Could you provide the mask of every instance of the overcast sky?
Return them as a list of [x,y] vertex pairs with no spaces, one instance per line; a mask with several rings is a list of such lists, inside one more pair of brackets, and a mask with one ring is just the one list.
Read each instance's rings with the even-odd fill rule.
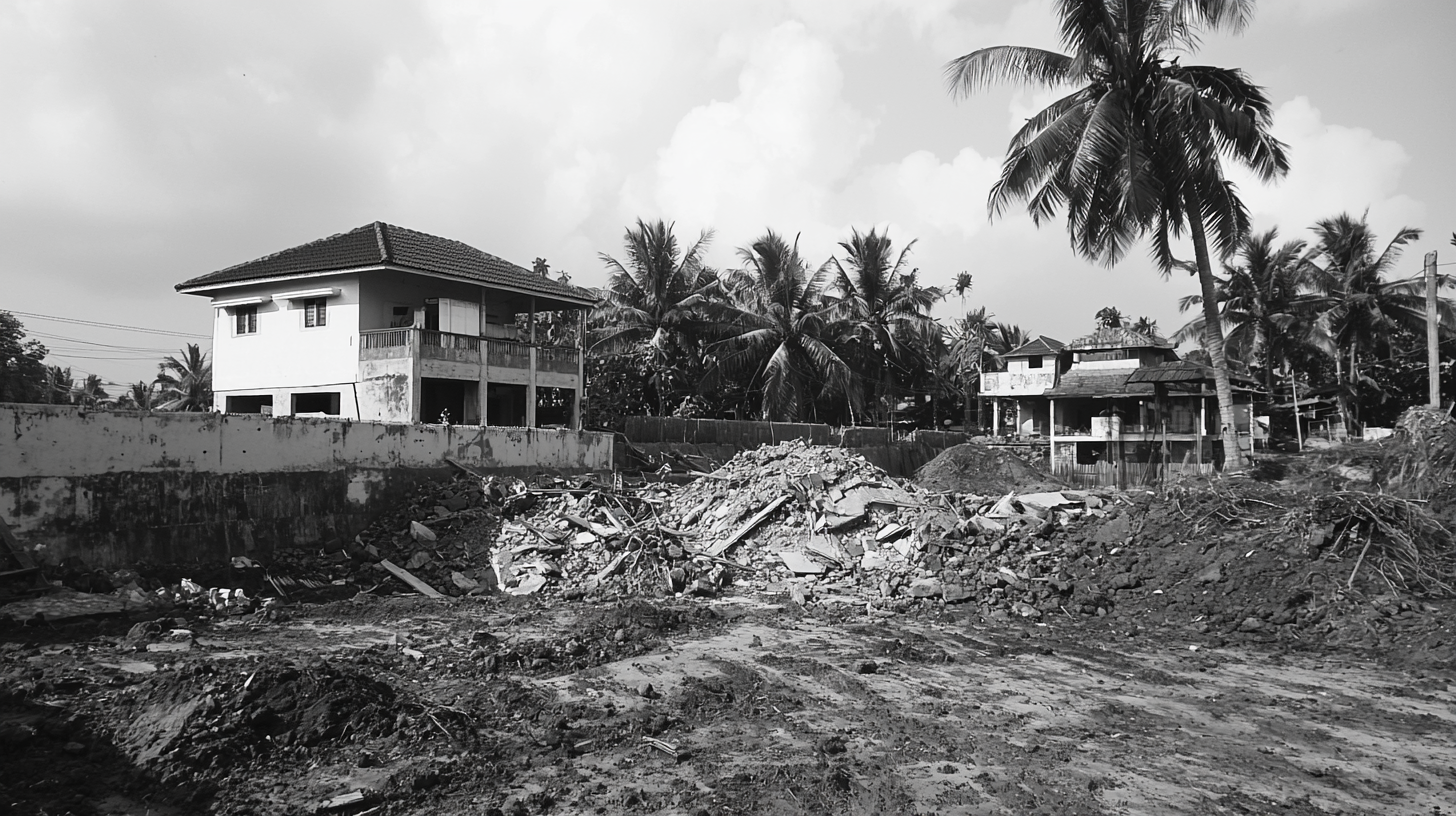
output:
[[[927,282],[949,287],[963,269],[976,279],[965,305],[1065,341],[1088,332],[1103,305],[1154,318],[1166,332],[1182,324],[1176,301],[1197,288],[1186,275],[1160,280],[1142,251],[1110,271],[1074,257],[1061,222],[1036,230],[1022,214],[989,222],[984,203],[1013,128],[1052,96],[1011,87],[955,102],[945,92],[941,67],[951,58],[995,43],[1057,46],[1051,0],[856,0],[487,2],[1,2],[0,19],[0,309],[194,334],[210,331],[207,299],[173,292],[181,280],[378,220],[460,240],[526,267],[539,255],[583,286],[605,283],[599,252],[620,254],[622,231],[637,217],[672,221],[686,240],[705,227],[717,231],[709,261],[726,267],[765,227],[801,236],[801,248],[817,264],[855,227],[887,226],[898,245],[917,239],[911,258]],[[1427,230],[1399,268],[1415,275],[1427,250],[1455,262],[1456,106],[1456,3],[1451,0],[1265,0],[1244,36],[1213,35],[1188,63],[1240,67],[1266,88],[1276,108],[1275,134],[1290,145],[1293,171],[1277,186],[1242,185],[1257,227],[1300,238],[1318,217],[1367,210],[1382,239],[1402,224]],[[21,316],[61,363],[123,383],[153,376],[158,350],[179,348],[185,337],[120,331]],[[953,295],[936,313],[950,319],[964,308]]]

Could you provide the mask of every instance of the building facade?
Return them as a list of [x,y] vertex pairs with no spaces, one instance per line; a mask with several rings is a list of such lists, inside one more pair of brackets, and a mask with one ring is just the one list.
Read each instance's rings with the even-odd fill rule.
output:
[[[1221,423],[1211,367],[1179,359],[1170,342],[1123,328],[1105,328],[1065,345],[1049,338],[1039,338],[1007,354],[1008,371],[982,375],[983,395],[1016,400],[1016,435],[1045,443],[1051,473],[1079,485],[1126,485],[1152,481],[1169,472],[1212,472],[1222,457],[1220,437]],[[1243,446],[1249,446],[1260,428],[1251,421],[1254,381],[1232,374],[1236,384],[1234,422]]]
[[[229,413],[306,414],[400,423],[580,427],[584,384],[584,317],[596,300],[594,293],[532,272],[457,241],[378,222],[183,282],[177,291],[210,298],[213,309],[213,383],[216,406]],[[560,336],[562,326],[574,327],[572,345],[551,345],[546,328]]]

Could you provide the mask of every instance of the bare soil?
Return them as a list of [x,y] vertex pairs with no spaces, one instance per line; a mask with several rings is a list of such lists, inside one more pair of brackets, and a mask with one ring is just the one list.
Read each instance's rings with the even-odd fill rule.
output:
[[0,803],[16,814],[921,813],[966,814],[1436,814],[1456,810],[1456,693],[1450,656],[1450,606],[1424,604],[1371,622],[1368,642],[1337,644],[1205,626],[1206,614],[1168,614],[1149,590],[1131,590],[1112,616],[990,620],[971,607],[923,603],[897,615],[842,603],[801,608],[780,596],[577,600],[490,596],[450,602],[363,594],[351,601],[295,606],[269,616],[90,621],[55,627],[21,626],[0,634]]

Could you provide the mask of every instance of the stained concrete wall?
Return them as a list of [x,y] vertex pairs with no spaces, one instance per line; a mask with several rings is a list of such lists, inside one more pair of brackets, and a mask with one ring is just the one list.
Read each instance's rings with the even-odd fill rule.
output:
[[423,478],[449,473],[448,458],[491,472],[522,475],[542,471],[573,473],[610,470],[612,462],[611,434],[526,428],[422,426],[323,419],[237,415],[86,411],[74,407],[0,404],[0,512],[23,544],[51,562],[74,555],[97,567],[146,562],[161,564],[219,561],[238,554],[265,560],[277,548],[349,539]]

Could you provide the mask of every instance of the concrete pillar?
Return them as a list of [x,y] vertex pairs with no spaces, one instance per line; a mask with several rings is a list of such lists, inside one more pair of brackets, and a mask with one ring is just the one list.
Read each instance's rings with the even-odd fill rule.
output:
[[993,437],[1000,435],[999,399],[992,397],[993,418],[992,427]]
[[580,314],[577,348],[578,354],[578,372],[577,387],[574,394],[574,407],[573,412],[575,429],[579,431],[584,429],[584,421],[583,412],[585,405],[585,358],[587,322],[587,309],[581,309]]

